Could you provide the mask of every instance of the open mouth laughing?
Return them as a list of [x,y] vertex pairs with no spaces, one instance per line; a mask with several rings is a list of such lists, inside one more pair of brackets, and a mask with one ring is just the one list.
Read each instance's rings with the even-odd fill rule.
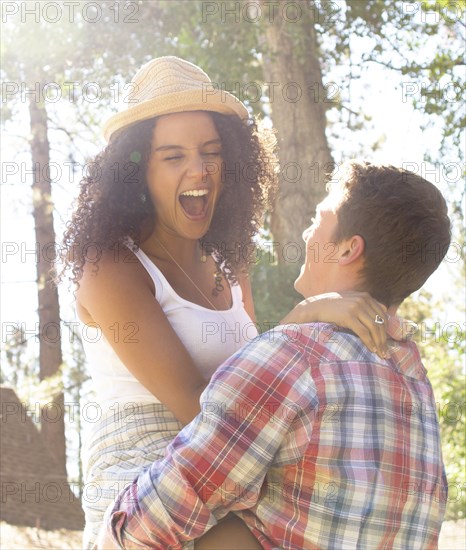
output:
[[191,219],[202,219],[205,215],[207,211],[208,201],[210,190],[206,188],[194,189],[185,191],[180,194],[178,199],[186,216]]

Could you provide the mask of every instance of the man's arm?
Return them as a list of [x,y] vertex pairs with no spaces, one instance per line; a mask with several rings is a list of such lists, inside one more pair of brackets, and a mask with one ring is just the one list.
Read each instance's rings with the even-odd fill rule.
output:
[[[297,345],[286,342],[286,336],[266,334],[258,342],[249,345],[226,362],[216,373],[201,398],[201,414],[183,429],[168,448],[164,459],[153,463],[134,483],[121,494],[112,511],[107,514],[108,535],[119,548],[180,548],[183,543],[200,537],[229,512],[253,507],[256,502],[266,474],[277,452],[293,430],[292,424],[302,416],[303,407],[308,406],[314,388],[309,375],[307,361]],[[299,447],[295,442],[291,447],[298,459]],[[305,438],[300,438],[300,445],[304,444]]]

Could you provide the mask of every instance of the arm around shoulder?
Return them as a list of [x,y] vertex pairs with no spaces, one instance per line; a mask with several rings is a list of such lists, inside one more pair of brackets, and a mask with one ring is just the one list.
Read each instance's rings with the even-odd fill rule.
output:
[[[183,429],[168,448],[164,460],[156,462],[141,474],[131,487],[122,493],[107,521],[107,535],[124,543],[130,540],[145,548],[164,548],[201,537],[231,511],[253,507],[261,492],[254,492],[254,499],[246,488],[261,486],[276,454],[287,440],[287,453],[298,453],[299,442],[304,442],[306,438],[293,436],[301,423],[295,423],[309,397],[305,365],[294,373],[292,362],[296,350],[290,346],[284,346],[278,341],[270,343],[265,341],[254,343],[254,353],[248,353],[249,346],[229,360],[217,371],[202,396],[202,414],[198,415],[191,424]],[[118,524],[118,517],[125,518]],[[113,524],[112,534],[108,529]]]

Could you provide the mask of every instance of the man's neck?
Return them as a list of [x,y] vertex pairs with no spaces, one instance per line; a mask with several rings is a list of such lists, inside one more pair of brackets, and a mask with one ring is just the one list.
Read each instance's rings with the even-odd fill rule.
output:
[[392,317],[397,315],[397,311],[399,307],[400,304],[395,304],[397,305],[392,305],[388,307],[387,312],[388,315]]

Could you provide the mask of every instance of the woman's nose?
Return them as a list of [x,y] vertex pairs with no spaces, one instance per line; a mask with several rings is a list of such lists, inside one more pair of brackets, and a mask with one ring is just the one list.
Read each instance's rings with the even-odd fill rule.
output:
[[207,163],[205,161],[199,153],[193,153],[189,160],[188,169],[188,173],[190,176],[201,177],[206,173],[206,167]]

